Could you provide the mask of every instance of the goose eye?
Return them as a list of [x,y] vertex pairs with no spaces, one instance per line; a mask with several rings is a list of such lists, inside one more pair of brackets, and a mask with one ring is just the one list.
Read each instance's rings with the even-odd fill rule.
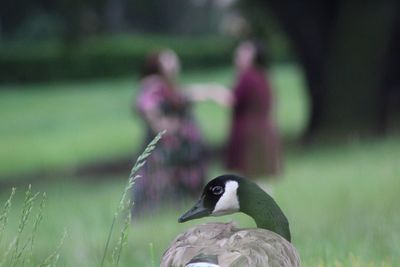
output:
[[212,188],[212,192],[214,195],[218,195],[222,194],[224,190],[222,186],[216,186]]

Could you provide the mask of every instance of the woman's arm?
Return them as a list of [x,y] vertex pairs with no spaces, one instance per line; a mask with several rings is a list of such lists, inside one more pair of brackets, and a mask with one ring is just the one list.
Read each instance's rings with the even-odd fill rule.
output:
[[163,84],[157,79],[153,78],[152,80],[148,79],[142,82],[140,93],[137,99],[136,104],[137,109],[136,109],[153,132],[157,133],[163,130],[167,130],[170,134],[176,132],[179,126],[179,119],[175,117],[171,116],[166,116],[162,109],[162,104],[165,100],[162,92],[162,88]]
[[209,100],[214,101],[219,104],[225,106],[230,106],[233,102],[233,96],[231,92],[228,88],[224,86],[219,84],[210,83],[208,84],[196,84],[190,85],[185,88],[189,98],[192,101],[204,101]]
[[152,131],[156,133],[165,130],[170,134],[171,134],[175,133],[178,129],[180,123],[179,118],[171,116],[165,116],[159,109],[155,108],[156,109],[152,109],[146,110],[142,113],[144,117],[144,118],[152,130]]

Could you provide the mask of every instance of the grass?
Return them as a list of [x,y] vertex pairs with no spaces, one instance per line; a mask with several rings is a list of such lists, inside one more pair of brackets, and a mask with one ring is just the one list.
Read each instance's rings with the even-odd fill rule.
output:
[[148,144],[144,150],[138,157],[135,163],[132,168],[126,185],[121,196],[117,209],[114,215],[108,235],[104,251],[101,262],[100,267],[104,266],[107,256],[111,239],[113,234],[118,217],[125,216],[124,222],[117,244],[112,252],[112,266],[118,266],[123,247],[127,244],[128,231],[131,221],[131,213],[130,213],[133,203],[133,202],[129,195],[134,185],[136,180],[141,178],[141,176],[137,174],[141,167],[146,164],[147,159],[155,149],[158,142],[162,137],[166,130],[157,134],[152,141]]
[[[274,184],[274,196],[290,219],[294,243],[300,253],[304,267],[329,266],[335,267],[346,266],[399,266],[400,250],[400,214],[398,204],[398,188],[400,188],[400,143],[398,137],[392,137],[386,140],[371,140],[367,142],[353,142],[340,146],[315,146],[306,151],[294,150],[287,154],[286,171],[282,179]],[[58,266],[99,266],[100,261],[109,226],[126,180],[116,177],[96,183],[73,180],[61,176],[58,182],[34,185],[34,189],[47,192],[48,199],[42,224],[38,232],[33,261],[43,259],[58,241],[63,228],[67,226],[68,234],[63,246]],[[189,227],[201,222],[218,220],[216,218],[204,219],[182,224],[177,223],[178,215],[193,203],[178,204],[176,209],[167,209],[162,213],[153,215],[145,219],[133,221],[126,250],[121,255],[120,266],[151,266],[153,260],[158,263],[162,253],[175,236]],[[255,225],[246,215],[236,215],[217,218],[222,221],[237,220],[242,228]],[[14,200],[16,211],[23,204],[23,195],[17,193]],[[8,225],[16,225],[19,214],[11,211]],[[211,177],[223,171],[217,163],[210,172]]]
[[[285,155],[285,172],[282,178],[273,185],[275,198],[289,218],[294,242],[306,267],[333,267],[350,266],[391,267],[400,266],[400,212],[398,202],[400,183],[400,137],[393,136],[383,140],[353,140],[341,145],[318,144],[307,149],[291,148]],[[28,88],[3,85],[0,91],[0,113],[2,117],[2,125],[0,129],[0,177],[15,176],[38,170],[50,172],[59,168],[73,169],[81,164],[106,159],[131,156],[141,145],[143,130],[138,118],[131,114],[129,106],[134,96],[136,83],[131,79],[108,81],[99,81],[90,83],[33,85]],[[34,183],[31,194],[37,191],[47,192],[47,200],[41,223],[36,232],[34,251],[31,260],[32,266],[36,266],[52,253],[59,242],[64,228],[68,230],[57,266],[99,266],[113,215],[118,206],[117,202],[126,183],[125,176],[109,177],[93,182],[93,178],[77,180],[67,175],[54,175],[53,181]],[[167,208],[161,213],[142,219],[133,219],[127,246],[120,257],[120,266],[147,267],[158,263],[163,252],[176,235],[191,226],[201,222],[218,220],[214,218],[178,224],[177,217],[193,203],[179,203],[175,209]],[[297,68],[292,66],[279,66],[271,70],[271,77],[277,92],[278,107],[277,114],[280,128],[286,138],[293,138],[302,131],[307,114],[307,101],[303,94],[301,76]],[[196,114],[208,140],[213,144],[221,144],[226,136],[229,111],[211,103],[203,103],[196,106]],[[8,241],[15,238],[25,197],[18,187],[8,217],[8,225],[2,239]],[[192,72],[182,78],[184,83],[204,81],[205,77],[210,81],[216,81],[228,85],[231,81],[232,72],[228,69]],[[236,220],[243,227],[255,225],[245,214],[218,218],[223,221]],[[214,162],[210,172],[212,177],[224,171],[218,162]],[[2,190],[0,194],[0,203],[5,203],[9,195],[9,190]],[[118,227],[124,225],[124,220],[117,220]],[[115,237],[111,241],[114,245],[119,239]]]
[[[7,229],[10,210],[15,193],[15,188],[11,188],[11,194],[5,202],[0,218],[0,266],[22,267],[29,265],[36,265],[39,267],[49,267],[56,266],[59,258],[61,246],[62,246],[66,233],[64,234],[55,250],[41,261],[37,262],[32,261],[34,251],[36,236],[41,222],[43,218],[43,213],[46,201],[46,194],[34,193],[32,191],[31,184],[25,192],[25,195],[21,209],[21,214],[17,225],[16,232],[9,242],[1,242]],[[39,201],[39,203],[36,211],[34,208],[37,201]]]
[[[124,157],[131,157],[142,145],[143,127],[141,121],[131,109],[137,88],[137,82],[132,78],[116,80],[72,83],[52,83],[20,86],[16,85],[0,85],[0,111],[2,122],[0,128],[0,179],[17,178],[33,172],[51,174],[58,170],[71,171],[84,164]],[[278,107],[278,120],[284,134],[289,137],[294,137],[301,132],[306,120],[306,101],[298,68],[288,65],[274,68],[270,75],[277,91]],[[196,114],[210,144],[221,144],[225,138],[229,119],[228,110],[213,103],[206,102],[196,105]],[[183,76],[183,83],[216,82],[230,86],[233,74],[229,68],[205,71],[193,72]]]

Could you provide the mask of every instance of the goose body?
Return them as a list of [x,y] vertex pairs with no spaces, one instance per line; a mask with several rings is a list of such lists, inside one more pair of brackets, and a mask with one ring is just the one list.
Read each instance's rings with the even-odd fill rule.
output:
[[291,237],[287,220],[283,213],[272,198],[254,183],[244,178],[234,175],[224,175],[216,178],[207,184],[200,199],[195,206],[183,215],[178,221],[182,222],[207,216],[217,216],[242,211],[255,219],[258,228],[241,229],[237,228],[231,223],[205,223],[189,229],[177,237],[163,255],[160,267],[187,267],[208,266],[231,267],[296,267],[300,266],[300,258],[295,248],[290,242]]

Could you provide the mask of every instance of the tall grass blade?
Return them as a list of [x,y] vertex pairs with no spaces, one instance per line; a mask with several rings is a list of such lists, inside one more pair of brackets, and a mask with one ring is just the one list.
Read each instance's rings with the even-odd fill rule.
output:
[[156,267],[155,262],[155,258],[154,247],[153,243],[149,243],[150,257],[151,263],[151,267]]
[[15,246],[16,238],[14,238],[10,243],[7,249],[4,253],[1,259],[0,263],[0,267],[6,266],[3,264],[5,264],[8,258],[8,256],[10,253],[13,247]]
[[114,249],[112,255],[112,266],[113,266],[117,267],[119,263],[123,248],[126,246],[127,242],[127,241],[129,226],[131,222],[131,213],[128,213],[127,218],[126,216],[125,221],[118,240],[117,244]]
[[58,261],[59,260],[61,247],[63,246],[65,239],[67,235],[67,231],[65,228],[64,231],[59,243],[53,253],[48,256],[38,267],[55,267]]
[[24,257],[22,261],[21,267],[23,267],[26,261],[29,265],[31,259],[33,255],[33,249],[37,232],[40,224],[43,218],[43,213],[45,206],[47,197],[46,193],[43,193],[42,196],[41,201],[39,205],[39,209],[36,215],[35,219],[33,223],[32,229],[29,236],[26,241],[22,249],[21,248],[21,253],[26,250],[29,246],[29,251],[27,255],[26,259],[24,254]]
[[135,174],[146,162],[147,157],[148,158],[155,148],[158,142],[166,131],[164,130],[156,135],[152,141],[150,142],[142,153],[137,159],[134,165],[131,170],[128,181],[121,196],[116,212],[114,214],[110,229],[108,235],[101,262],[99,267],[103,267],[105,262],[106,258],[108,252],[111,239],[115,226],[118,215],[123,211],[126,206],[125,202],[130,204],[126,205],[131,207],[130,200],[126,201],[127,195],[130,190],[134,184],[136,179],[137,179],[141,176]]
[[32,194],[32,189],[30,184],[25,194],[25,198],[19,223],[16,239],[14,247],[14,251],[12,255],[10,267],[11,265],[12,267],[16,266],[20,259],[22,254],[22,250],[20,251],[19,247],[22,235],[28,220],[32,212],[33,205],[35,200],[39,194],[40,193]]
[[[45,207],[47,197],[45,192],[41,196],[41,200],[39,204],[37,213],[33,220],[31,230],[25,234],[30,219],[33,215],[33,210],[35,206],[35,202],[40,194],[41,193],[32,193],[32,187],[30,184],[25,192],[25,197],[22,206],[17,231],[13,239],[6,248],[0,257],[0,267],[22,267],[26,264],[32,266],[31,260],[33,256],[33,251],[39,226],[43,218],[43,214]],[[12,188],[11,194],[5,203],[2,211],[0,215],[0,236],[3,236],[6,228],[9,214],[12,202],[16,189]],[[55,266],[59,257],[59,251],[67,233],[65,231],[60,243],[52,254],[44,260],[42,266]]]
[[11,193],[4,205],[3,210],[0,216],[0,246],[2,241],[5,228],[6,228],[8,221],[8,215],[10,211],[13,197],[14,197],[16,190],[16,188],[12,188]]

